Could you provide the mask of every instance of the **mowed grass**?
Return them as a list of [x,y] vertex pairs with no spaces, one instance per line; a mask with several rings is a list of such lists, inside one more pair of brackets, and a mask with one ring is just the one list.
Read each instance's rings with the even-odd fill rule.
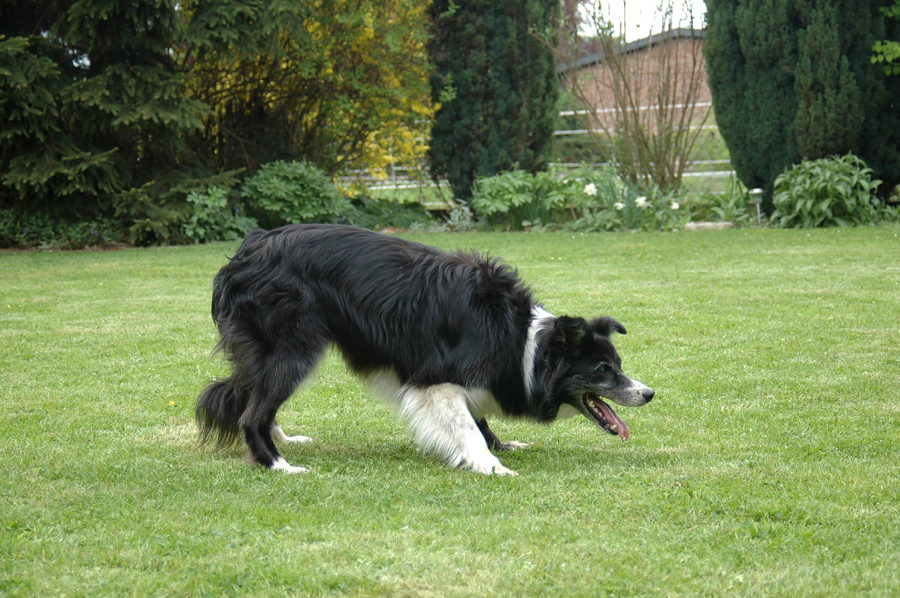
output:
[[448,468],[421,452],[403,423],[347,374],[338,356],[330,355],[316,379],[285,406],[279,420],[288,433],[312,435],[315,443],[284,448],[288,460],[313,471],[297,477],[250,467],[239,448],[218,452],[197,446],[193,401],[210,379],[227,371],[222,359],[209,357],[217,336],[209,315],[211,279],[236,244],[71,253],[0,252],[0,596],[898,596],[900,587],[900,226],[847,230],[736,230],[717,233],[411,235],[424,243],[481,250],[513,263],[550,312],[583,315],[611,314],[630,331],[616,340],[627,372],[655,388],[658,398],[642,409],[618,409],[633,431],[627,444],[601,433],[582,417],[546,426],[497,419],[493,426],[502,438],[534,442],[533,447],[500,457],[518,478],[487,477]]

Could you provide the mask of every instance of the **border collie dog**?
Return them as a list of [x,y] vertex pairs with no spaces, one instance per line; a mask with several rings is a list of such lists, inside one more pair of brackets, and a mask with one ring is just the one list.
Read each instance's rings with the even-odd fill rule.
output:
[[540,307],[509,265],[472,253],[446,251],[405,240],[342,225],[290,225],[270,231],[251,231],[233,257],[214,277],[211,313],[221,336],[217,346],[232,364],[232,376],[212,382],[199,396],[195,411],[202,439],[229,445],[243,436],[253,461],[268,468],[293,473],[307,470],[287,463],[273,442],[305,442],[306,436],[286,436],[276,422],[276,412],[315,367],[331,343],[339,349],[350,369],[368,381],[372,389],[397,403],[423,449],[439,454],[452,466],[487,474],[516,475],[492,453],[526,446],[516,442],[504,443],[489,429],[486,416],[501,415],[546,422],[580,412],[604,431],[627,441],[629,429],[605,399],[624,406],[641,406],[653,399],[654,390],[622,373],[620,357],[609,338],[613,332],[626,333],[624,326],[609,316],[591,320],[568,316],[554,317]]

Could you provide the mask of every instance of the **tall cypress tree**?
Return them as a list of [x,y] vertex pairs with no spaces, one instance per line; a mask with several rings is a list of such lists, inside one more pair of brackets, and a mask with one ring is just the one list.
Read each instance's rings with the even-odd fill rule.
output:
[[476,178],[515,168],[535,172],[545,168],[555,121],[555,109],[558,92],[552,41],[534,35],[554,29],[559,3],[555,0],[472,0],[468,1],[434,0],[430,11],[434,34],[429,50],[436,68],[432,80],[433,100],[441,103],[432,128],[429,156],[433,178],[447,177],[457,198],[469,199]]
[[808,28],[798,30],[798,59],[795,77],[795,90],[797,97],[797,110],[794,122],[794,131],[800,156],[809,159],[816,159],[831,154],[843,154],[852,151],[860,134],[865,115],[860,88],[851,70],[848,56],[842,51],[838,30],[839,17],[836,6],[826,4],[810,11]]
[[887,192],[900,181],[900,106],[892,102],[900,87],[871,64],[871,50],[874,40],[884,36],[884,19],[878,9],[886,0],[825,0],[815,3],[798,0],[707,0],[707,31],[705,49],[716,118],[739,178],[748,186],[765,188],[769,198],[775,177],[796,162],[852,151],[867,161],[886,184],[882,188]]

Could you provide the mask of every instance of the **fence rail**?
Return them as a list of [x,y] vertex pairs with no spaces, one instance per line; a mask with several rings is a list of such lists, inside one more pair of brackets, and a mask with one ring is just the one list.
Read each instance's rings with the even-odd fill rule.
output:
[[[444,201],[452,196],[447,181],[434,183],[426,167],[396,165],[380,173],[364,170],[353,170],[340,177],[338,183],[343,187],[362,186],[369,192],[379,197],[409,198],[415,194],[419,201],[432,204]],[[717,126],[713,124],[704,126],[692,153],[692,159],[686,163],[682,181],[683,192],[687,194],[699,194],[704,192],[721,193],[727,190],[734,175],[728,153]],[[554,132],[557,141],[553,163],[568,168],[576,168],[586,164],[598,166],[602,164],[590,138],[591,131],[584,129],[561,129]],[[559,116],[571,116],[591,111],[561,111]],[[592,131],[600,134],[604,131]]]

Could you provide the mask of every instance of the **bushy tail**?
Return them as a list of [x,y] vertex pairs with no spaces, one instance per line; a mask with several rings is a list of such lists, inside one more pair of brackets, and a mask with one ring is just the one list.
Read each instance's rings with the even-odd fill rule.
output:
[[248,403],[247,393],[234,385],[233,377],[211,383],[199,396],[196,405],[195,415],[199,426],[201,443],[205,443],[214,438],[218,447],[230,445],[237,441],[241,435],[238,422]]

